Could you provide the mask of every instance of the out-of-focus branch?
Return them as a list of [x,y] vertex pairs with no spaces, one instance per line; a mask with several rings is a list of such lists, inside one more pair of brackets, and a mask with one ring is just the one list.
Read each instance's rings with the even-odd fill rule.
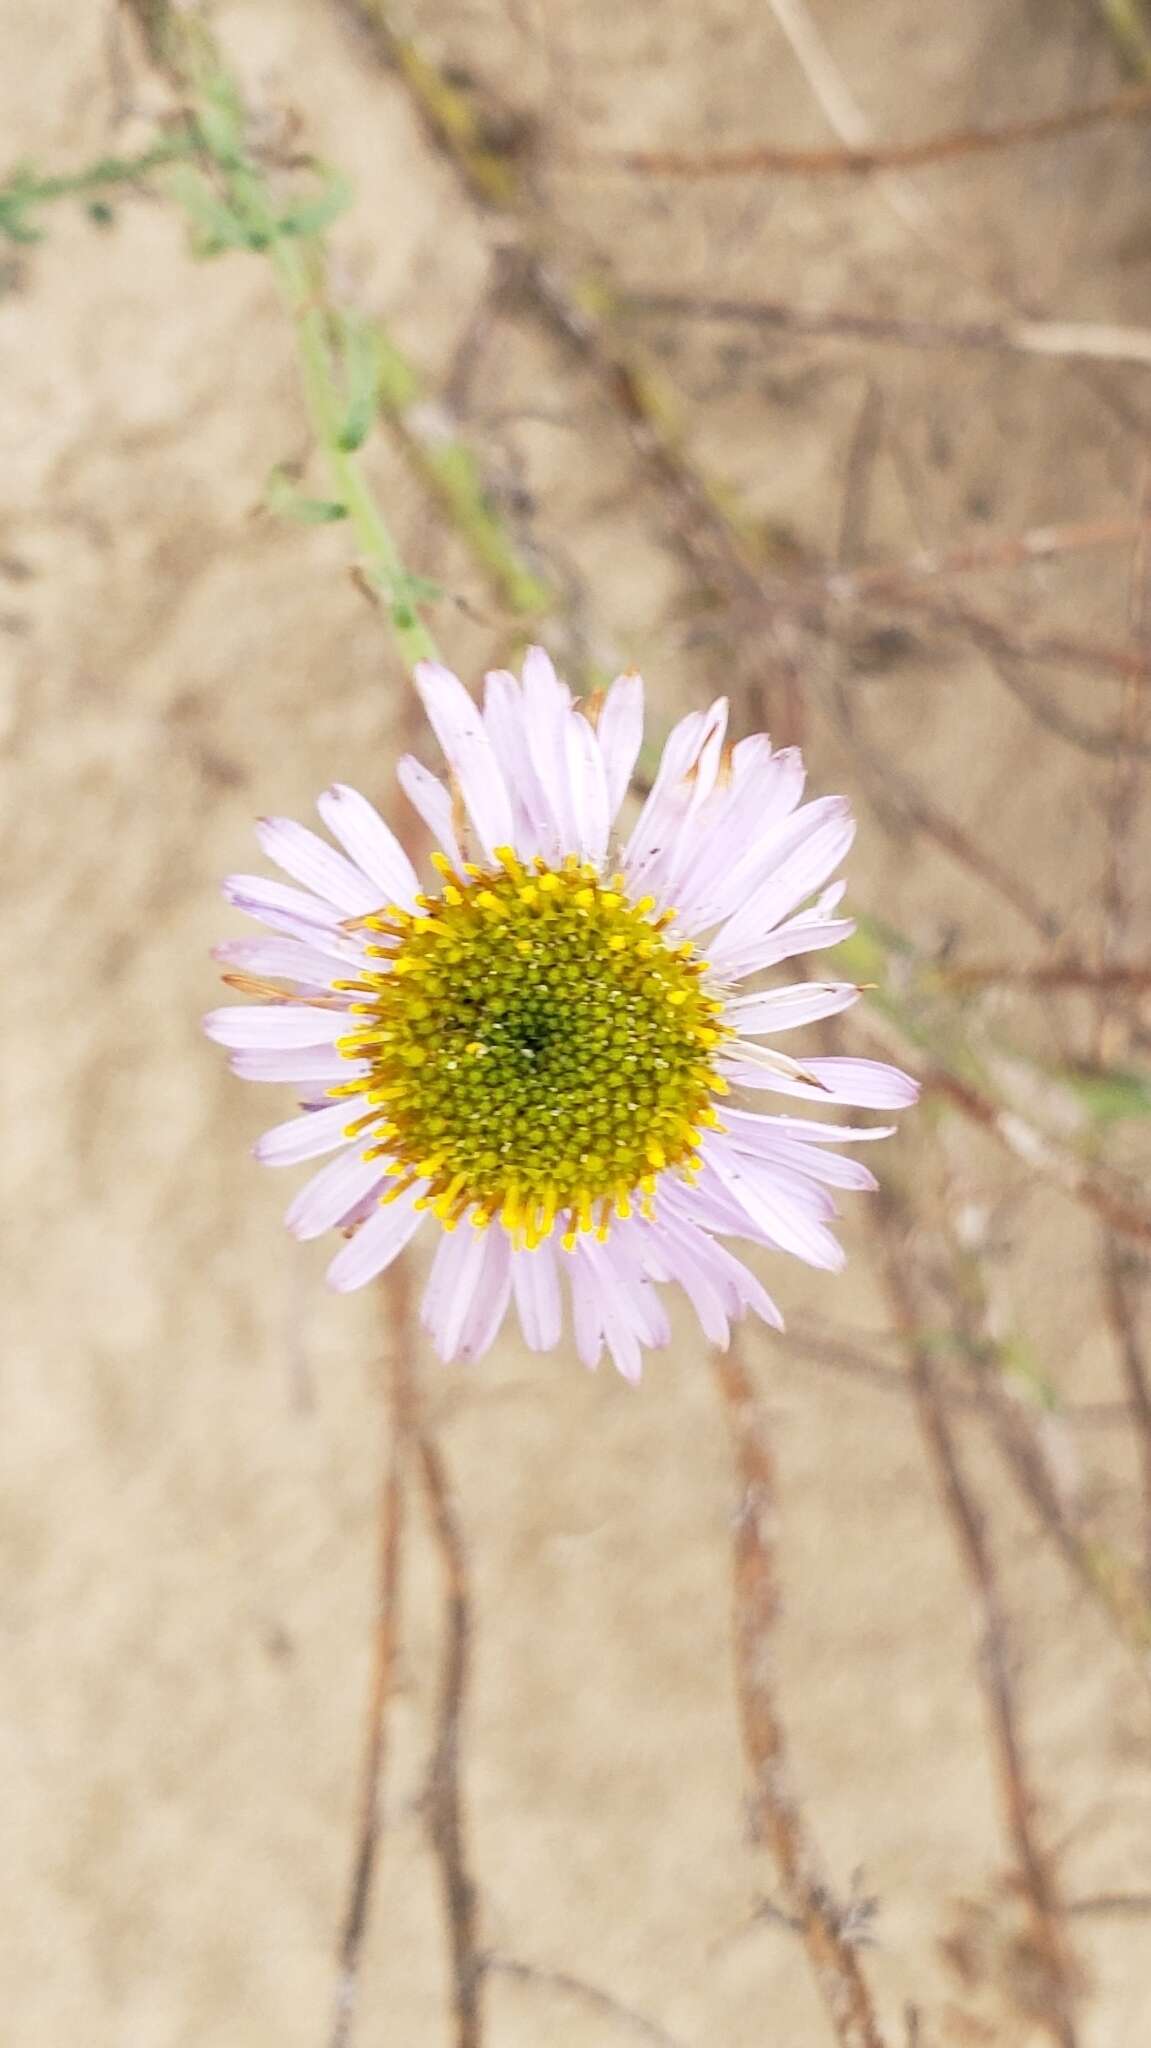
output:
[[470,1674],[471,1606],[466,1551],[442,1455],[425,1420],[419,1426],[417,1448],[425,1498],[443,1575],[445,1628],[435,1744],[428,1775],[426,1810],[431,1841],[440,1871],[451,1958],[456,2048],[481,2048],[483,1960],[478,1949],[478,1899],[468,1865],[466,1835],[460,1783],[461,1739]]
[[614,2023],[620,2033],[649,2044],[649,2048],[683,2048],[683,2044],[663,2027],[612,1994],[572,1973],[531,1964],[509,1956],[493,1953],[483,1957],[483,1967],[487,1972],[524,1985],[557,1992]]
[[[1145,1349],[1144,1312],[1147,1271],[1145,1258],[1121,1241],[1106,1219],[1100,1234],[1100,1278],[1103,1301],[1132,1412],[1139,1463],[1142,1511],[1142,1576],[1145,1596],[1151,1597],[1151,1371]],[[1125,687],[1121,714],[1124,748],[1112,765],[1107,804],[1107,834],[1102,896],[1101,969],[1112,968],[1127,948],[1143,860],[1137,833],[1144,779],[1136,763],[1135,750],[1146,744],[1149,720],[1146,696],[1132,682]],[[1100,1060],[1128,1056],[1132,1035],[1131,1018],[1119,1000],[1125,992],[1104,985],[1097,992],[1093,1051]],[[1140,530],[1133,553],[1129,606],[1133,645],[1145,658],[1151,650],[1151,557],[1146,530]],[[1151,455],[1145,454],[1139,493],[1141,515],[1151,507]]]
[[942,965],[938,970],[940,981],[958,992],[983,988],[1016,988],[1030,990],[1072,989],[1139,992],[1151,989],[1151,965],[1138,963],[1119,963],[1097,966],[1078,960],[1049,961],[1022,966],[1010,960],[986,962],[976,961]]
[[1038,1839],[1012,1678],[1007,1619],[982,1511],[965,1475],[955,1437],[937,1384],[935,1359],[919,1333],[925,1319],[918,1301],[909,1215],[889,1182],[876,1198],[881,1266],[896,1325],[902,1336],[913,1381],[922,1436],[975,1600],[980,1625],[979,1662],[1004,1820],[1016,1860],[1022,1894],[1030,1918],[1036,1956],[1043,1970],[1043,2018],[1051,2040],[1061,2048],[1076,2048],[1074,1970],[1063,1927],[1063,1911],[1053,1871]]
[[380,1496],[378,1550],[378,1587],[373,1637],[373,1655],[353,1869],[340,1944],[335,2012],[329,2048],[346,2048],[351,2039],[358,1999],[360,1964],[375,1881],[382,1817],[382,1786],[387,1754],[387,1711],[395,1686],[400,1634],[401,1571],[406,1499],[405,1469],[410,1455],[413,1393],[412,1365],[415,1336],[409,1273],[404,1260],[392,1265],[381,1284],[391,1443]]
[[804,1942],[818,1991],[843,2048],[883,2048],[883,2039],[857,1949],[846,1935],[847,1911],[838,1905],[819,1872],[816,1854],[799,1803],[790,1785],[786,1739],[773,1682],[774,1636],[780,1601],[775,1545],[776,1498],[773,1460],[757,1408],[753,1383],[735,1343],[727,1353],[714,1353],[714,1371],[728,1426],[739,1491],[733,1551],[736,1684],[745,1754],[751,1778],[751,1812],[756,1838],[766,1845],[773,1859],[783,1904]]
[[755,144],[702,152],[655,148],[589,154],[575,161],[589,168],[616,166],[641,173],[694,179],[767,174],[802,177],[867,176],[878,172],[925,167],[1075,135],[1097,127],[1145,119],[1151,110],[1151,86],[1135,86],[1098,103],[1010,123],[994,129],[963,128],[914,141],[816,149],[789,148]]
[[799,307],[790,302],[703,295],[678,291],[628,289],[619,295],[620,310],[633,315],[735,324],[788,334],[878,342],[918,349],[943,349],[1028,355],[1060,359],[1151,365],[1151,330],[1105,323],[1080,323],[1019,317],[987,322],[946,322],[899,315],[872,315],[847,307]]

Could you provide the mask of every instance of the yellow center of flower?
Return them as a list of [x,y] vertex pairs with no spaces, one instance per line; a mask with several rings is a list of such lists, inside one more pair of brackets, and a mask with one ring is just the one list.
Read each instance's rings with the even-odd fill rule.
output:
[[351,1013],[359,1022],[338,1044],[344,1056],[369,1062],[369,1076],[331,1091],[364,1096],[373,1108],[351,1128],[371,1150],[394,1159],[395,1193],[421,1179],[430,1183],[423,1199],[450,1229],[468,1209],[481,1228],[498,1216],[519,1245],[533,1246],[560,1222],[569,1249],[580,1229],[606,1234],[611,1216],[648,1206],[660,1169],[692,1170],[703,1126],[716,1122],[709,1100],[725,1088],[712,1059],[723,1036],[719,1003],[703,988],[704,963],[691,945],[668,942],[672,913],[654,916],[654,900],[628,901],[620,875],[605,883],[594,868],[571,857],[561,866],[523,865],[509,849],[499,849],[499,867],[454,873],[441,855],[442,895],[420,898],[418,914],[391,907],[356,923],[382,938],[368,949],[387,965],[338,986],[358,996]]

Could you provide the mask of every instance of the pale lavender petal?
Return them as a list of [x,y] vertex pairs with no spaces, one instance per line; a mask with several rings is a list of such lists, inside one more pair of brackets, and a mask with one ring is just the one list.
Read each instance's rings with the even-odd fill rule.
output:
[[511,804],[495,752],[476,705],[457,677],[439,664],[425,661],[417,664],[413,677],[439,744],[458,783],[463,801],[485,855],[492,858],[497,847],[513,843],[514,823]]
[[[624,853],[624,871],[631,886],[636,889],[647,880],[655,885],[663,863],[670,870],[685,822],[693,815],[696,787],[700,773],[711,774],[705,785],[709,793],[718,759],[717,737],[720,744],[727,717],[727,700],[718,698],[705,713],[690,714],[675,725],[665,745],[657,777]],[[714,766],[707,772],[700,767],[704,756],[711,762],[714,749]]]
[[736,1151],[716,1140],[708,1144],[708,1162],[718,1179],[749,1216],[779,1248],[820,1269],[834,1271],[842,1269],[846,1259],[841,1247],[799,1192],[809,1185]]
[[573,1330],[578,1357],[585,1366],[594,1370],[599,1364],[603,1348],[603,1320],[601,1294],[593,1277],[574,1251],[565,1255],[572,1298]]
[[336,907],[343,916],[362,915],[380,907],[380,889],[355,866],[306,827],[291,819],[274,817],[258,820],[257,836],[266,855],[296,880]]
[[711,1239],[707,1247],[707,1262],[713,1277],[722,1278],[727,1290],[728,1312],[734,1319],[751,1310],[772,1328],[782,1331],[785,1326],[781,1312],[756,1275],[729,1248]]
[[516,823],[513,843],[517,853],[525,860],[540,852],[546,859],[558,859],[564,849],[554,811],[528,752],[525,704],[519,681],[507,670],[495,670],[485,676],[484,722],[498,757],[511,796]]
[[462,1360],[471,1361],[479,1358],[489,1349],[503,1323],[511,1295],[513,1254],[507,1234],[498,1224],[482,1232],[483,1258],[472,1296],[471,1305],[460,1332],[456,1354]]
[[571,714],[571,692],[558,678],[551,660],[541,647],[530,647],[524,657],[522,695],[526,745],[533,773],[547,802],[556,832],[556,854],[578,850],[576,822],[571,794],[567,748],[567,729]]
[[607,784],[602,755],[594,731],[580,712],[573,712],[567,719],[566,738],[568,777],[575,832],[574,850],[599,867],[605,859],[610,831],[611,815]]
[[551,1241],[544,1241],[535,1250],[518,1252],[512,1260],[512,1281],[518,1315],[525,1342],[532,1351],[547,1352],[559,1343],[562,1332],[562,1300],[555,1251]]
[[317,1047],[279,1050],[245,1050],[232,1053],[229,1063],[232,1072],[241,1078],[265,1082],[338,1083],[366,1077],[370,1070],[367,1061],[346,1059],[333,1048]]
[[806,982],[733,998],[725,1006],[723,1019],[739,1036],[787,1031],[844,1011],[858,1000],[860,992],[856,984]]
[[712,1340],[727,1346],[727,1319],[737,1320],[751,1309],[771,1327],[782,1330],[784,1326],[780,1311],[755,1274],[707,1229],[681,1216],[661,1216],[656,1228],[670,1239],[676,1264],[676,1275],[695,1304],[696,1297],[689,1288],[686,1276],[690,1267],[693,1288],[698,1289],[701,1302],[706,1301],[709,1316],[714,1316],[717,1297],[724,1319],[724,1334]]
[[736,912],[708,944],[708,958],[715,972],[722,977],[732,964],[825,882],[830,872],[840,862],[855,836],[855,822],[845,799],[831,797],[804,807],[805,831],[766,880]]
[[420,1183],[384,1206],[377,1206],[333,1259],[327,1270],[327,1284],[337,1292],[349,1292],[362,1286],[385,1270],[413,1237],[425,1220],[427,1212],[415,1210],[414,1203],[424,1183]]
[[604,1317],[604,1337],[614,1364],[623,1378],[633,1385],[638,1385],[642,1377],[643,1355],[639,1339],[633,1327],[622,1319],[614,1309],[608,1309]]
[[790,1167],[828,1185],[860,1190],[873,1190],[878,1184],[874,1175],[862,1162],[842,1155],[825,1145],[805,1145],[793,1136],[783,1134],[772,1118],[725,1110],[724,1121],[729,1141],[737,1150],[751,1153],[762,1159]]
[[320,931],[339,932],[340,914],[331,904],[319,900],[314,896],[269,878],[253,875],[237,874],[226,877],[221,886],[225,898],[238,909],[263,921],[273,929],[301,932],[314,943],[320,943]]
[[754,735],[737,743],[733,750],[731,781],[724,802],[713,797],[713,806],[701,821],[701,845],[682,883],[678,906],[685,930],[705,930],[735,909],[760,878],[801,799],[806,778],[802,758],[794,747],[773,754],[767,735]]
[[[226,941],[212,949],[212,957],[223,965],[257,976],[291,980],[311,988],[325,986],[335,979],[347,978],[347,972],[370,964],[363,949],[354,943],[333,940],[325,950],[282,937],[266,939]],[[346,972],[340,974],[341,961]]]
[[301,1240],[313,1239],[340,1222],[375,1188],[385,1189],[387,1161],[377,1158],[366,1159],[356,1146],[350,1144],[345,1151],[319,1170],[296,1195],[287,1212],[285,1220],[290,1231]]
[[741,980],[803,953],[833,948],[852,936],[856,929],[855,919],[846,918],[837,920],[795,919],[759,946],[751,948],[727,969],[726,978],[730,981]]
[[[701,824],[711,805],[721,765],[728,718],[727,699],[719,699],[710,708],[698,755],[686,791],[686,806],[662,858],[653,860],[646,871],[647,886],[656,892],[661,904],[678,906],[680,881],[686,871],[692,871],[698,852]],[[718,793],[717,808],[725,802],[725,794]]]
[[665,1218],[657,1227],[656,1232],[661,1248],[665,1252],[668,1267],[688,1298],[706,1337],[714,1344],[726,1349],[730,1335],[728,1318],[722,1289],[711,1277],[697,1251],[696,1240],[709,1241],[692,1226]]
[[581,1235],[573,1254],[573,1303],[576,1297],[577,1281],[597,1296],[597,1317],[602,1337],[621,1376],[634,1385],[642,1375],[642,1352],[633,1319],[621,1301],[621,1289],[609,1278],[610,1268],[595,1259],[595,1252],[607,1249],[593,1245]]
[[766,1125],[773,1130],[808,1143],[827,1144],[850,1143],[887,1138],[895,1133],[896,1126],[859,1126],[848,1124],[828,1123],[786,1114],[767,1116],[760,1112],[732,1111],[725,1102],[723,1109],[724,1125],[742,1126],[747,1124]]
[[451,794],[443,782],[429,771],[412,754],[401,758],[397,768],[397,778],[407,798],[455,869],[462,872],[463,858],[456,833]]
[[723,1070],[738,1086],[768,1090],[825,1104],[834,1100],[849,1106],[884,1109],[904,1108],[917,1101],[920,1084],[896,1067],[874,1060],[834,1057],[808,1059],[804,1064],[814,1078],[814,1084],[797,1078],[767,1073],[741,1059],[721,1060]]
[[613,822],[626,796],[642,742],[644,715],[644,688],[641,676],[633,670],[617,677],[606,693],[596,729],[606,774],[610,817]]
[[619,1372],[634,1383],[642,1372],[641,1343],[657,1349],[666,1344],[670,1334],[665,1311],[650,1281],[645,1277],[625,1229],[613,1230],[605,1245],[584,1234],[577,1241],[574,1258],[586,1268],[600,1296],[603,1335]]
[[266,1005],[236,1005],[215,1010],[204,1016],[203,1027],[207,1035],[217,1043],[240,1050],[306,1048],[333,1044],[354,1029],[354,1021],[345,1009],[332,1010],[304,1004]]
[[686,800],[683,785],[701,745],[707,722],[705,714],[693,711],[673,726],[664,747],[657,775],[623,852],[624,871],[630,882],[642,871],[644,864],[663,852],[672,823],[681,814]]
[[708,1232],[744,1236],[763,1243],[769,1242],[765,1233],[749,1219],[745,1210],[725,1189],[708,1166],[705,1151],[703,1171],[694,1182],[680,1181],[669,1175],[660,1183],[659,1198],[660,1211],[685,1220]]
[[378,893],[377,902],[393,903],[411,911],[419,890],[419,879],[401,844],[374,807],[361,793],[346,785],[336,782],[317,800],[317,807],[325,824]]
[[[347,1142],[346,1130],[364,1111],[362,1100],[345,1098],[336,1103],[284,1122],[266,1131],[253,1147],[254,1154],[263,1164],[274,1165],[296,1164],[334,1150]],[[381,1172],[386,1168],[387,1160],[380,1161]]]
[[486,1258],[485,1239],[487,1235],[464,1223],[451,1232],[444,1232],[437,1248],[421,1307],[421,1321],[432,1337],[439,1357],[449,1363],[456,1355],[465,1328],[474,1311],[477,1293]]

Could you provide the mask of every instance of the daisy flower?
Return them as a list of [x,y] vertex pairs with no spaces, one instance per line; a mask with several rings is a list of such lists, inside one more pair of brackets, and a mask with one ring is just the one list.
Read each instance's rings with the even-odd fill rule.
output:
[[593,1367],[606,1349],[627,1379],[639,1377],[643,1351],[669,1340],[661,1283],[678,1283],[714,1344],[747,1309],[783,1327],[763,1284],[722,1240],[740,1238],[830,1271],[842,1266],[833,1190],[874,1187],[868,1168],[835,1149],[842,1140],[882,1138],[890,1132],[735,1106],[765,1090],[815,1104],[895,1110],[915,1100],[916,1085],[894,1067],[857,1057],[796,1060],[762,1041],[849,1008],[859,991],[843,981],[759,986],[764,970],[847,937],[839,883],[827,885],[855,830],[845,798],[803,801],[803,760],[761,734],[727,745],[725,700],[673,727],[651,789],[628,836],[614,832],[642,740],[643,684],[624,674],[599,698],[576,704],[545,653],[529,651],[520,681],[503,670],[487,675],[482,712],[453,673],[425,662],[414,679],[449,771],[442,782],[411,756],[399,762],[399,783],[436,841],[434,886],[424,886],[399,842],[364,796],[337,784],[318,799],[319,815],[339,848],[287,818],[261,821],[259,843],[292,883],[241,874],[226,881],[225,896],[272,935],[218,947],[233,986],[261,1000],[212,1012],[205,1025],[243,1079],[297,1084],[303,1113],[270,1129],[254,1148],[265,1164],[327,1159],[291,1202],[286,1221],[299,1239],[343,1231],[327,1279],[342,1292],[374,1280],[424,1228],[438,1238],[421,1314],[442,1358],[476,1358],[491,1345],[513,1301],[526,1344],[543,1352],[561,1341],[567,1292],[578,1355]]

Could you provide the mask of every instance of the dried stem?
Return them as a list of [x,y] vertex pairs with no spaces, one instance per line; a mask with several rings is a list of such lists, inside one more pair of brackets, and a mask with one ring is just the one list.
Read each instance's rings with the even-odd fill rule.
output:
[[[866,1385],[879,1392],[905,1398],[912,1396],[912,1383],[905,1365],[892,1364],[861,1344],[853,1333],[789,1315],[787,1326],[788,1348],[812,1363]],[[1131,1411],[1125,1400],[1051,1404],[1061,1422],[1117,1428],[1130,1427]],[[949,1408],[967,1410],[984,1407],[983,1390],[973,1390],[940,1381],[940,1391]],[[952,1348],[957,1354],[970,1358],[971,1346],[961,1342]],[[1006,1362],[996,1360],[996,1370],[1007,1376]],[[1042,1412],[1049,1412],[1046,1400]]]
[[1151,330],[1108,323],[1078,323],[1018,317],[988,322],[946,322],[894,315],[869,315],[848,307],[798,307],[788,302],[634,288],[620,294],[620,309],[630,314],[738,324],[788,334],[889,343],[911,348],[1022,354],[1059,359],[1151,365]]
[[[961,1242],[954,1224],[961,1197],[947,1175],[943,1191],[941,1225],[950,1251],[954,1281],[951,1296],[964,1356],[978,1405],[990,1426],[1007,1468],[1039,1524],[1077,1582],[1093,1599],[1134,1659],[1140,1682],[1148,1684],[1148,1652],[1151,1647],[1151,1612],[1145,1591],[1128,1567],[1102,1543],[1091,1540],[1067,1505],[1057,1474],[1029,1415],[1009,1391],[1005,1348],[994,1340],[981,1260],[971,1247]],[[1129,1428],[1138,1411],[1129,1402],[1118,1407]],[[937,1382],[938,1397],[954,1403]]]
[[1035,990],[1067,988],[1094,991],[1140,991],[1151,989],[1151,965],[1134,963],[1094,966],[1080,960],[1045,961],[1031,966],[1020,966],[1010,960],[973,962],[943,965],[938,970],[942,983],[957,990],[985,988],[1017,988]]
[[753,1384],[735,1344],[727,1353],[714,1353],[714,1370],[729,1429],[739,1491],[733,1555],[736,1680],[744,1749],[751,1778],[751,1814],[756,1837],[770,1848],[785,1909],[801,1933],[819,1993],[842,2048],[883,2048],[883,2039],[856,1949],[845,1933],[845,1916],[818,1872],[816,1855],[797,1801],[790,1787],[785,1735],[773,1684],[774,1636],[780,1601],[775,1545],[776,1493],[773,1461],[756,1405]]
[[456,2048],[481,2048],[483,1962],[477,1945],[477,1893],[468,1868],[466,1835],[460,1785],[460,1742],[470,1674],[471,1614],[466,1551],[441,1453],[425,1422],[418,1433],[418,1454],[426,1503],[443,1574],[445,1625],[435,1747],[428,1772],[426,1811],[433,1850],[440,1870],[451,1957]]
[[377,1865],[381,1825],[382,1785],[387,1751],[385,1718],[394,1687],[399,1644],[402,1549],[405,1517],[405,1469],[410,1452],[413,1394],[412,1362],[414,1338],[410,1277],[405,1261],[394,1263],[381,1284],[388,1369],[391,1445],[380,1495],[378,1554],[379,1578],[358,1823],[351,1881],[339,1949],[339,1974],[330,2048],[348,2048],[358,2000],[359,1972]]
[[1140,1242],[1151,1243],[1151,1210],[1112,1176],[1057,1144],[1015,1111],[996,1104],[957,1075],[933,1068],[923,1076],[925,1090],[943,1097],[1000,1141],[1012,1154],[1053,1182],[1123,1235]]
[[797,149],[755,144],[706,152],[654,149],[605,152],[576,160],[589,168],[616,166],[637,172],[696,179],[767,173],[798,177],[865,176],[884,171],[914,169],[1075,135],[1100,126],[1143,120],[1151,110],[1151,88],[1137,85],[1100,102],[1014,122],[993,129],[971,128],[953,130],[915,141],[816,149]]
[[889,1185],[877,1198],[882,1269],[895,1321],[905,1346],[922,1434],[975,1601],[980,1625],[979,1660],[1004,1821],[1013,1848],[1036,1951],[1044,1973],[1044,2017],[1050,2037],[1061,2048],[1076,2048],[1073,1972],[1062,1923],[1063,1913],[1053,1872],[1038,1840],[1012,1679],[1007,1619],[983,1515],[964,1472],[955,1437],[939,1390],[934,1358],[919,1334],[924,1320],[919,1308],[910,1243],[910,1218]]
[[830,597],[852,600],[886,593],[907,583],[988,570],[1008,569],[1067,553],[1130,542],[1144,530],[1142,520],[1129,518],[1085,521],[1059,526],[1047,526],[955,548],[924,549],[903,561],[860,570],[835,568],[822,581]]
[[483,1970],[523,1984],[558,1991],[616,2023],[620,2031],[655,2048],[683,2048],[683,2044],[661,2026],[613,1995],[569,1972],[526,1963],[521,1960],[499,1954],[488,1954],[483,1959]]
[[[1142,1567],[1144,1592],[1151,1597],[1151,1377],[1140,1328],[1143,1303],[1144,1260],[1120,1242],[1114,1228],[1106,1221],[1100,1235],[1100,1274],[1103,1299],[1133,1415],[1142,1493]],[[1132,681],[1124,688],[1121,722],[1124,749],[1113,762],[1108,796],[1106,853],[1102,894],[1101,971],[1111,969],[1125,949],[1133,906],[1132,879],[1142,865],[1134,843],[1143,781],[1134,756],[1146,742],[1148,722],[1146,698]],[[1131,569],[1130,614],[1135,650],[1146,657],[1151,646],[1151,568],[1146,530],[1139,531]],[[1116,1012],[1114,988],[1099,988],[1093,1048],[1099,1062],[1128,1053],[1131,1035],[1129,1020]],[[1140,514],[1145,516],[1151,506],[1151,460],[1145,456],[1140,486]]]

